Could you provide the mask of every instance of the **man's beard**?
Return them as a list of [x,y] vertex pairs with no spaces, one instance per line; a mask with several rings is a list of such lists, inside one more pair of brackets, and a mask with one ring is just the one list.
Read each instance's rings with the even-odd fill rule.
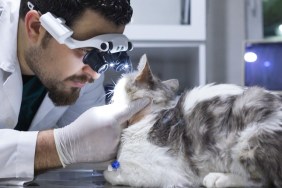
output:
[[[42,61],[44,61],[44,50],[41,46],[40,48],[32,48],[25,51],[25,60],[30,69],[32,70],[46,88],[48,92],[48,95],[52,101],[56,106],[60,106],[69,105],[73,104],[77,100],[79,96],[80,88],[66,88],[62,81],[56,80],[56,77],[49,73],[44,71],[44,65],[42,65]],[[88,78],[85,76],[73,76],[66,79],[67,80],[82,80],[86,82]]]
[[79,88],[71,88],[69,92],[62,91],[58,88],[54,86],[55,87],[47,88],[48,94],[49,97],[56,106],[61,106],[70,105],[74,103],[78,99],[80,90]]
[[[69,105],[75,103],[79,96],[80,90],[82,89],[73,87],[68,89],[68,91],[64,91],[62,88],[64,87],[58,87],[61,86],[61,83],[55,82],[52,83],[50,82],[47,84],[51,86],[47,88],[48,94],[49,97],[56,106],[60,106]],[[88,82],[92,82],[94,81],[93,79],[89,80],[89,79],[87,76],[83,75],[81,76],[72,76],[67,78],[66,80],[73,81],[78,81],[84,83],[88,81]]]

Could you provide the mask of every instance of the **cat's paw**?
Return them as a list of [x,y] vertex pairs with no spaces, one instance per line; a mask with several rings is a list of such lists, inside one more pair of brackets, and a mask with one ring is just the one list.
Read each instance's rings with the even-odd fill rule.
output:
[[218,173],[209,173],[209,174],[205,176],[203,181],[203,185],[208,188],[212,188],[227,187],[233,186],[235,182],[232,182],[235,180],[230,178],[230,174]]

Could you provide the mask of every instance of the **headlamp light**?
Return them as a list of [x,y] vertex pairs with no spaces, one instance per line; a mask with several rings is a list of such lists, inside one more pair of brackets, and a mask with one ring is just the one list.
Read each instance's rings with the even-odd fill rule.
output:
[[[108,68],[112,68],[116,71],[123,71],[128,72],[132,70],[132,65],[129,57],[126,53],[134,48],[132,44],[125,35],[121,34],[109,34],[99,35],[90,39],[82,41],[76,40],[72,38],[73,31],[69,27],[65,25],[65,20],[61,18],[58,18],[49,12],[48,12],[40,16],[41,25],[61,44],[64,44],[71,49],[81,48],[85,48],[89,47],[93,49],[84,56],[83,61],[84,63],[89,65],[92,69],[98,73],[104,73]],[[30,9],[34,9],[34,5],[29,2],[27,4]]]

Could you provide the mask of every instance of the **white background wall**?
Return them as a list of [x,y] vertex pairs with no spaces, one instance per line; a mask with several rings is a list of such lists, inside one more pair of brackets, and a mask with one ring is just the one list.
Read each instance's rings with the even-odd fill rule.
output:
[[[258,35],[253,35],[253,32],[260,29],[260,24],[255,24],[255,20],[246,19],[249,15],[245,11],[250,4],[254,6],[254,1],[259,2],[262,0],[206,0],[207,4],[207,21],[206,54],[207,82],[227,83],[242,84],[243,80],[243,49],[245,40]],[[147,22],[143,20],[151,19],[153,13],[155,19],[160,20],[156,22],[162,23],[161,19],[165,12],[157,13],[159,12],[154,13],[155,8],[157,9],[165,4],[170,4],[171,9],[174,10],[176,4],[179,8],[180,0],[131,0],[134,5],[140,9],[134,11],[139,11],[141,16],[135,18],[139,23]],[[179,19],[179,11],[171,11],[164,9],[172,20],[165,20],[172,24]],[[175,54],[175,50],[166,50],[165,56],[171,57]],[[253,24],[251,28],[256,28],[250,33],[246,32],[251,29],[247,23],[248,21]],[[145,9],[141,7],[146,5],[142,3],[148,3],[151,5],[150,9]],[[154,52],[155,56],[158,57],[163,54],[161,52]],[[169,75],[169,72],[163,72],[164,75]],[[154,56],[152,55],[148,58],[153,60]],[[152,20],[153,24],[157,21],[152,19]]]
[[262,24],[263,19],[262,12],[262,0],[207,0],[207,77],[207,82],[222,82],[239,84],[243,84],[243,58],[244,42],[247,40],[262,40],[263,31]]
[[[134,8],[134,12],[132,20],[132,24],[147,24],[145,25],[155,24],[174,25],[179,23],[180,21],[181,1],[179,0],[131,0],[131,3],[132,7],[139,7],[135,9]],[[165,20],[163,15],[166,15],[169,14]],[[150,16],[149,20],[146,15]],[[155,12],[157,8],[158,12]],[[145,7],[146,8],[141,8],[141,7]]]
[[220,83],[225,82],[230,83],[241,84],[243,76],[243,69],[242,65],[243,61],[242,54],[243,56],[243,44],[245,40],[246,36],[245,20],[245,0],[207,0],[207,68],[207,82],[218,82]]

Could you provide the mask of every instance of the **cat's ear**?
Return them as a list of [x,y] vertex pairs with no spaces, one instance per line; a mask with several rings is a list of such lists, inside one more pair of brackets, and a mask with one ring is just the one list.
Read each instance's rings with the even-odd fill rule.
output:
[[152,83],[153,81],[153,75],[150,67],[148,62],[146,54],[144,54],[141,58],[138,65],[138,74],[135,80],[136,82],[141,83]]
[[146,54],[143,54],[140,59],[139,62],[137,69],[140,73],[144,68],[147,63],[148,65],[148,61],[147,56]]
[[172,90],[176,92],[178,91],[179,87],[179,81],[176,79],[172,79],[164,81],[161,82]]

